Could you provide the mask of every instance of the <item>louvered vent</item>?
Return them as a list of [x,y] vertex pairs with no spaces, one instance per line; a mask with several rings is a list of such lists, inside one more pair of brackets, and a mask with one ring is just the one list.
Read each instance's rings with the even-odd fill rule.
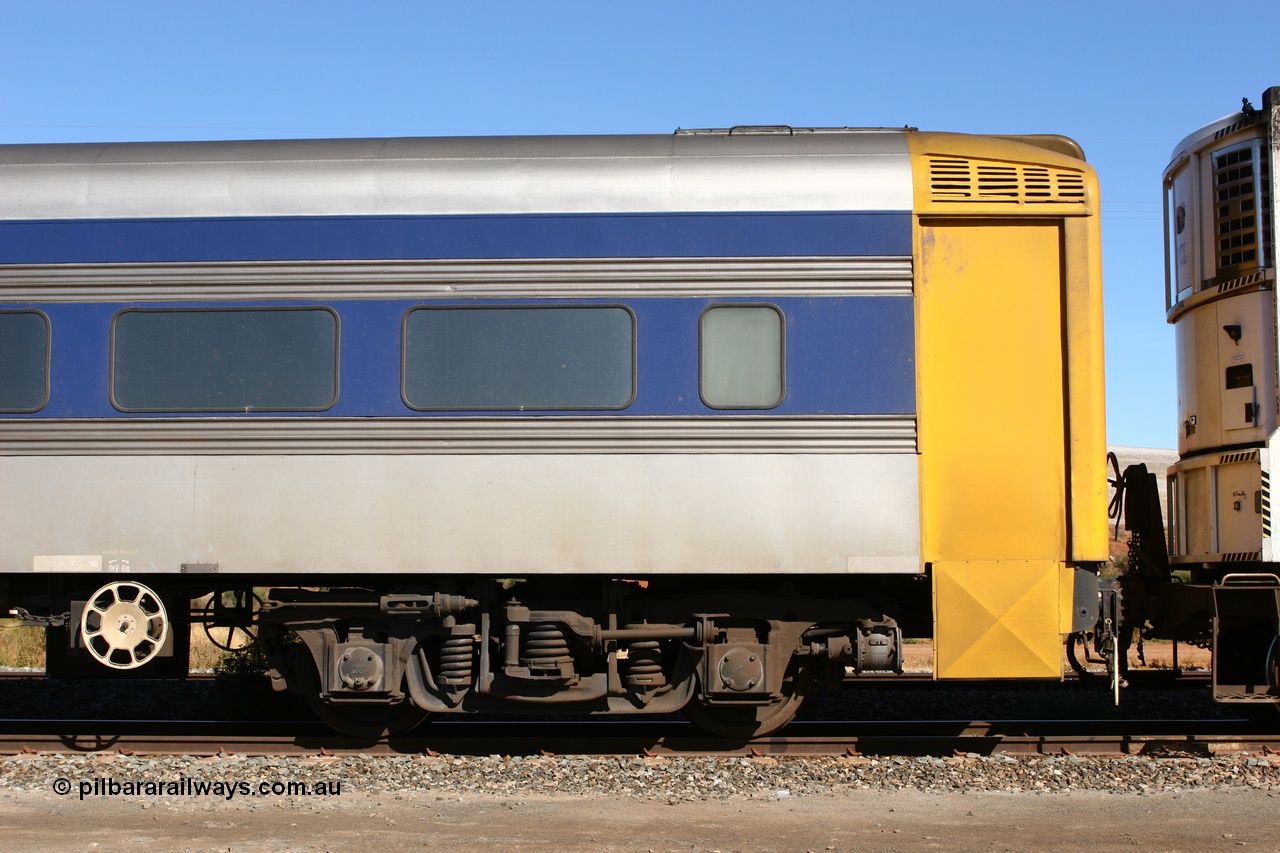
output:
[[930,161],[932,200],[938,202],[1072,203],[1083,204],[1087,198],[1082,173],[1039,166],[955,158],[934,157]]
[[[1264,242],[1270,234],[1269,166],[1264,149],[1254,142],[1244,147],[1214,153],[1214,167],[1215,217],[1218,269],[1221,273],[1260,265],[1259,248],[1263,257],[1270,257],[1271,247]],[[1260,218],[1263,225],[1264,246],[1258,244]]]

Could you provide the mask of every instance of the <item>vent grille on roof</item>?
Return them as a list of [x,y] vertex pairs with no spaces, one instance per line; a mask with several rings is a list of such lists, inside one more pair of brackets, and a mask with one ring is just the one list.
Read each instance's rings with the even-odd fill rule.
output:
[[1083,204],[1087,198],[1083,175],[1078,172],[1021,164],[936,157],[930,159],[931,193],[933,201],[947,202],[1075,203]]

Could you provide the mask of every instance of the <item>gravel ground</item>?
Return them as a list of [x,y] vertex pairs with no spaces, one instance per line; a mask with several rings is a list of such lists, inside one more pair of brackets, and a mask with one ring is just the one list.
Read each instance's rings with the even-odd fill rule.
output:
[[[1279,851],[1274,820],[1280,813],[1280,763],[1259,757],[1086,759],[1082,758],[822,759],[585,759],[546,758],[140,759],[120,756],[26,756],[0,761],[0,850],[40,853],[142,849],[155,853],[219,850],[350,853],[435,850],[468,853],[502,851],[759,853],[789,851],[876,851],[880,853],[987,851],[1197,853],[1240,850]],[[289,781],[327,784],[326,794],[273,794],[270,784]],[[195,782],[222,782],[224,789],[198,794]],[[58,794],[57,779],[68,780],[68,794]],[[146,789],[161,783],[179,786],[171,791]],[[227,797],[242,782],[250,789]]]
[[848,790],[944,792],[960,791],[1039,792],[1099,791],[1136,793],[1178,792],[1202,788],[1280,790],[1280,757],[1243,755],[1214,757],[1041,757],[979,756],[891,758],[742,758],[430,757],[426,756],[145,758],[114,754],[92,755],[30,754],[0,759],[0,786],[25,790],[53,790],[61,778],[78,795],[83,784],[132,783],[148,800],[177,784],[243,782],[256,789],[260,784],[300,782],[313,789],[373,792],[424,791],[512,796],[558,794],[637,798],[673,802],[740,797],[777,800]]
[[[301,782],[311,791],[321,784],[324,791],[469,793],[510,797],[564,793],[673,802],[736,798],[782,800],[843,790],[916,791],[930,793],[977,791],[1056,793],[1078,791],[1143,794],[1208,789],[1250,789],[1280,792],[1280,757],[1244,755],[1213,757],[1035,757],[987,756],[868,758],[743,758],[431,757],[425,756],[145,758],[112,754],[90,755],[30,754],[0,759],[0,786],[24,790],[56,790],[69,784],[74,797],[88,784],[132,783],[147,801],[167,792],[186,796],[189,785],[235,782],[255,789],[264,784]],[[100,787],[86,793],[123,795]],[[242,788],[226,791],[231,799],[245,794]]]
[[1275,851],[1275,800],[1260,792],[1211,792],[1133,797],[1081,794],[1047,797],[988,794],[945,796],[859,792],[780,802],[729,801],[670,805],[596,798],[532,797],[511,801],[472,796],[447,797],[421,794],[349,796],[339,805],[289,801],[254,803],[157,804],[147,810],[132,802],[58,800],[51,795],[0,791],[0,835],[5,849],[42,853],[146,849],[149,853],[275,851],[354,853],[437,850],[464,853],[504,851],[556,851],[560,853],[600,853],[606,851],[741,853],[872,851],[879,853],[1014,851],[1069,853],[1140,850],[1144,853],[1206,853],[1210,851]]

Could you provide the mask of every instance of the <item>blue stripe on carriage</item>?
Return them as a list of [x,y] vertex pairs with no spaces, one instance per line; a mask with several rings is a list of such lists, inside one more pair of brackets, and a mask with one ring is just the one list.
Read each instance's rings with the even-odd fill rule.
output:
[[0,264],[30,264],[420,259],[873,256],[911,254],[911,215],[907,212],[806,212],[349,216],[255,218],[0,221]]
[[[684,297],[563,300],[338,300],[315,302],[49,303],[37,305],[48,316],[52,332],[50,400],[37,414],[0,414],[0,420],[53,418],[254,417],[412,417],[592,415],[627,416],[734,416],[745,412],[714,410],[703,404],[699,391],[699,322],[703,311],[715,305],[772,304],[785,318],[785,395],[781,405],[760,414],[779,415],[867,414],[897,415],[915,413],[914,300],[909,296],[860,296],[852,297],[793,297],[736,299]],[[414,412],[401,400],[401,347],[405,313],[416,306],[497,305],[627,305],[635,317],[637,371],[634,403],[623,411],[538,412]],[[328,306],[340,316],[338,401],[322,412],[182,413],[124,414],[112,408],[109,393],[112,320],[120,310],[137,307],[194,309],[216,307]]]

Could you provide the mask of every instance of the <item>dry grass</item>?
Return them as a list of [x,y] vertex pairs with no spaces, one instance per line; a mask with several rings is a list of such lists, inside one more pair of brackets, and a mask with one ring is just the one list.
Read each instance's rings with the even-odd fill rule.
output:
[[906,672],[932,672],[934,663],[934,649],[932,640],[924,639],[908,639],[902,644],[903,667]]
[[45,651],[44,632],[42,628],[21,625],[18,619],[0,619],[0,666],[11,668],[43,670],[45,666]]
[[195,625],[191,627],[190,650],[190,672],[212,671],[227,653],[210,641],[202,626]]
[[[1131,669],[1151,669],[1160,670],[1173,668],[1173,644],[1166,641],[1145,641],[1144,648],[1145,665],[1139,659],[1136,645],[1130,649],[1129,654]],[[1177,656],[1178,666],[1184,669],[1190,668],[1207,670],[1211,664],[1211,650],[1180,643],[1177,647]]]

